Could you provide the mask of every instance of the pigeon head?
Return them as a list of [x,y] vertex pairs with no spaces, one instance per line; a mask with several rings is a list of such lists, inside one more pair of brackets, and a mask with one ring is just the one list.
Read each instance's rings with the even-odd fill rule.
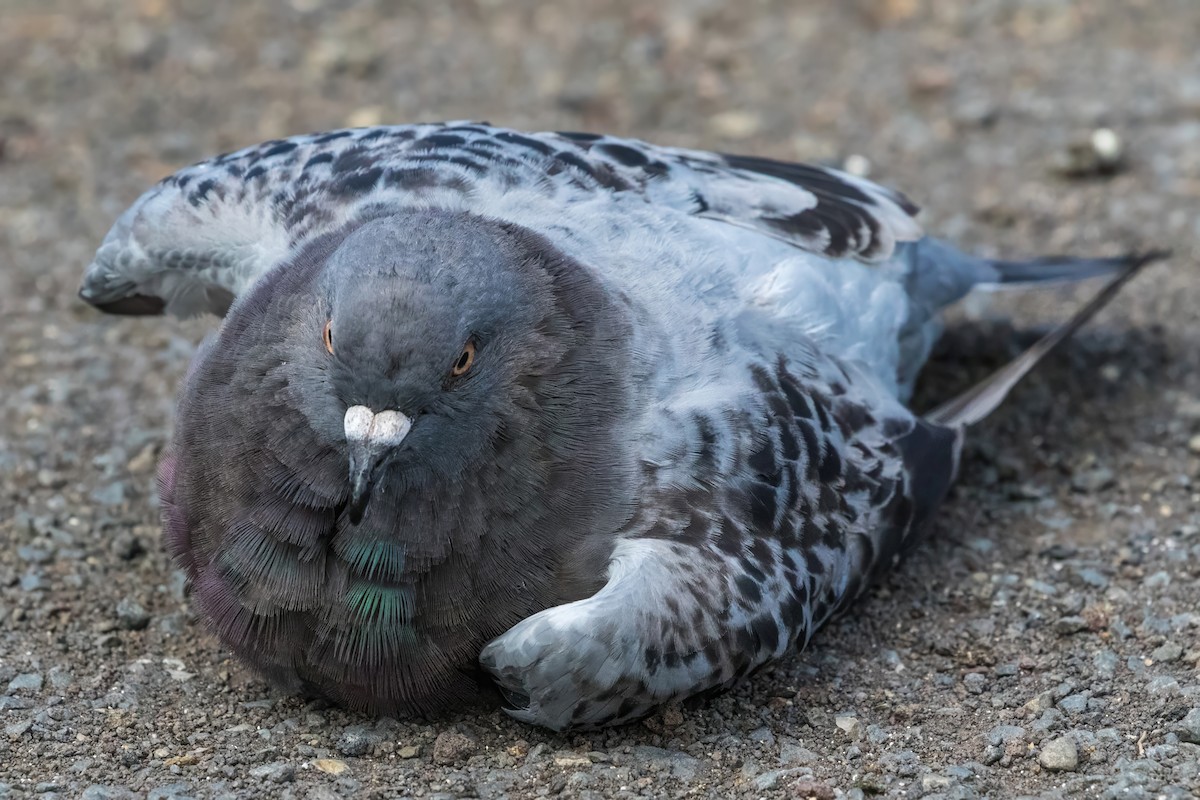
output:
[[354,229],[328,254],[312,285],[317,296],[306,334],[289,336],[290,344],[321,380],[303,382],[302,410],[324,435],[343,443],[347,453],[350,520],[359,521],[381,475],[389,473],[393,487],[412,487],[433,480],[455,480],[493,445],[497,436],[517,433],[497,428],[516,409],[561,349],[545,338],[557,312],[549,277],[518,235],[483,219],[444,212],[426,212],[374,220]]

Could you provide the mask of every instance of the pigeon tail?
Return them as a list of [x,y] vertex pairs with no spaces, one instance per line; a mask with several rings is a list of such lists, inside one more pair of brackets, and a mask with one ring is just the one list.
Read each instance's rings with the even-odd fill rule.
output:
[[[1125,284],[1138,274],[1146,265],[1169,255],[1166,251],[1152,251],[1145,254],[1127,256],[1122,258],[1093,260],[1081,259],[1074,262],[1079,272],[1104,268],[1118,273],[1102,290],[1068,320],[1054,329],[1014,359],[981,382],[925,415],[926,420],[943,426],[960,428],[972,425],[987,417],[1005,398],[1011,389],[1046,356],[1087,322],[1115,296]],[[1064,271],[1071,263],[1064,259],[1042,259],[1028,264],[1059,263]],[[1009,265],[1017,262],[995,262]],[[1099,275],[1105,273],[1097,271],[1091,274]]]
[[1153,251],[1145,254],[1130,254],[1114,257],[1092,257],[1048,256],[1025,260],[986,260],[986,266],[995,273],[995,278],[984,282],[980,288],[1028,288],[1035,285],[1045,285],[1067,283],[1107,276],[1119,276],[1131,269],[1136,270],[1146,263],[1167,257],[1166,251]]

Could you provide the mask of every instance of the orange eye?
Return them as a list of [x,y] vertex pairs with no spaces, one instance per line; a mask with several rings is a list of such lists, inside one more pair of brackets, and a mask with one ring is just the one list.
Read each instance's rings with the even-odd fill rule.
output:
[[323,339],[326,350],[332,355],[334,352],[332,336],[332,319],[326,322],[323,331]]
[[452,378],[457,378],[467,373],[473,364],[476,353],[476,346],[474,340],[468,340],[464,346],[450,373]]

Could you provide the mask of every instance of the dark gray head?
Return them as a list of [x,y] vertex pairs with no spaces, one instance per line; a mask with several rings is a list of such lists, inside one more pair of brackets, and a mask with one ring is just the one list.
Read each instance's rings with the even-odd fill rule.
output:
[[313,285],[318,313],[307,338],[296,342],[297,357],[311,362],[325,377],[313,386],[304,410],[317,430],[331,437],[344,437],[349,454],[352,519],[360,516],[378,474],[393,469],[412,484],[434,476],[451,479],[482,455],[497,434],[496,425],[526,391],[527,382],[549,367],[545,324],[557,311],[549,277],[518,237],[490,222],[443,212],[426,212],[369,221],[348,235],[329,256]]

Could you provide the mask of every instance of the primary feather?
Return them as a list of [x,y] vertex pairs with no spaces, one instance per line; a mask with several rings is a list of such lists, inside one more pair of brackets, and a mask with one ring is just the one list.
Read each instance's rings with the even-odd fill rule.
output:
[[[428,711],[474,695],[476,657],[527,720],[557,728],[625,722],[663,701],[730,684],[809,636],[914,544],[954,478],[963,424],[989,411],[1048,346],[945,415],[922,420],[903,404],[939,330],[937,312],[978,285],[1074,279],[1121,272],[1128,260],[987,261],[922,235],[903,196],[836,170],[575,133],[523,133],[470,122],[336,131],[269,142],[187,168],[159,183],[118,220],[88,269],[80,294],[101,309],[123,313],[228,314],[215,340],[202,350],[181,394],[177,432],[161,478],[167,546],[190,575],[201,611],[233,651],[279,682],[380,711]],[[378,465],[379,478],[364,515],[354,509],[345,471],[363,457],[340,427],[349,407],[402,414],[412,430]],[[451,367],[466,342],[477,362],[461,382]]]

